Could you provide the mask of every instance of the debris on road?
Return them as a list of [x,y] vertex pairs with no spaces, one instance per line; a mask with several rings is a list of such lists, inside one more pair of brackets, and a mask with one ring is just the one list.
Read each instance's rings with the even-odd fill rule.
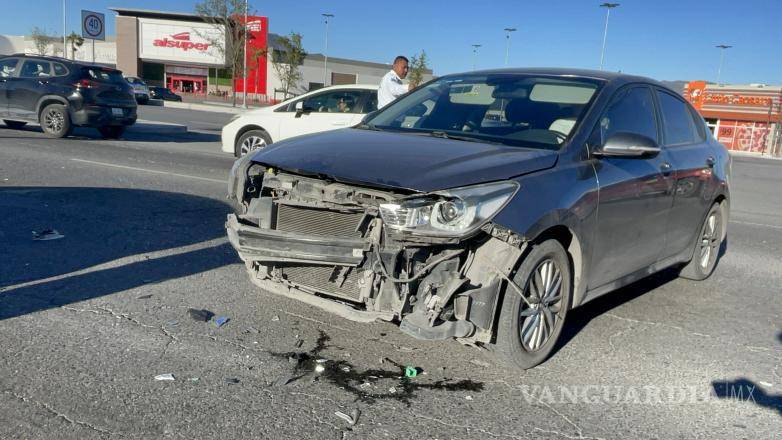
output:
[[60,239],[65,237],[56,230],[52,229],[46,229],[39,232],[34,231],[32,232],[33,240],[38,241],[46,241]]
[[274,315],[271,319],[271,321],[275,322],[280,320],[280,317],[278,315]]
[[302,339],[298,339],[294,344],[294,345],[296,348],[300,348],[302,345],[304,341]]
[[214,320],[215,324],[218,328],[223,326],[225,324],[230,321],[230,318],[226,316],[221,316],[217,318]]
[[405,376],[405,377],[409,378],[413,378],[417,376],[419,373],[419,369],[416,367],[410,366],[406,366],[404,370]]
[[191,318],[196,321],[207,322],[215,315],[211,311],[204,309],[200,309],[188,308],[188,312]]
[[174,381],[175,379],[174,375],[170,373],[166,373],[164,374],[160,374],[155,376],[154,379],[158,381]]
[[179,324],[178,320],[170,320],[166,322],[166,325],[171,326],[177,326]]
[[473,359],[469,361],[469,362],[475,365],[486,368],[490,368],[492,365],[489,363],[481,360],[475,359]]
[[338,417],[346,421],[350,425],[352,426],[356,424],[361,413],[359,409],[354,409],[350,415],[340,411],[336,411],[335,414]]
[[240,380],[236,378],[225,378],[224,381],[228,384],[236,384],[240,383]]
[[284,386],[293,381],[294,377],[290,375],[286,375],[279,378],[274,382],[273,386]]
[[145,294],[147,295],[142,295],[137,297],[136,299],[141,300],[145,299],[149,299],[152,298],[153,295],[151,294]]
[[466,395],[468,396],[465,396],[465,399],[469,401],[472,401],[473,399],[474,398],[470,395]]
[[389,393],[393,394],[397,393],[395,392],[397,391],[395,387],[391,387],[390,389],[389,387]]

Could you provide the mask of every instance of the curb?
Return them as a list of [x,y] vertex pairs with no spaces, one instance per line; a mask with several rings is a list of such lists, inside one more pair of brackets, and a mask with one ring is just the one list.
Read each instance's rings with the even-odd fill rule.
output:
[[220,105],[192,103],[186,103],[171,101],[165,101],[163,105],[164,107],[175,108],[204,111],[224,113],[235,114],[239,114],[251,109],[244,109],[236,107],[228,107]]
[[179,134],[188,132],[188,127],[185,125],[153,121],[143,120],[137,120],[135,124],[129,127],[128,126],[128,131],[134,133],[144,133],[167,134]]

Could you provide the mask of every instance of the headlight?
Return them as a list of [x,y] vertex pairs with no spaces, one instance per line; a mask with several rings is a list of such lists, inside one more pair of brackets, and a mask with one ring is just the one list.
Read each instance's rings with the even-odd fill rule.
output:
[[[233,198],[242,196],[243,195],[237,192],[243,189],[241,188],[237,188],[237,174],[238,170],[242,169],[244,164],[250,161],[253,155],[251,152],[237,159],[234,163],[229,173],[228,184],[228,193],[229,197]],[[244,182],[246,176],[239,176],[242,183]]]
[[380,213],[385,225],[391,229],[416,235],[454,237],[464,236],[474,231],[495,216],[515,194],[519,187],[517,183],[512,181],[493,183],[459,188],[413,197],[379,205]]

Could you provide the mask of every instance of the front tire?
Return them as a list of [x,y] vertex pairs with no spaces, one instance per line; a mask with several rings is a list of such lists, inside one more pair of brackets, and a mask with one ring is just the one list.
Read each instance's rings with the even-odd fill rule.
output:
[[45,134],[50,137],[61,138],[68,136],[72,129],[70,117],[66,106],[61,104],[50,104],[45,107],[41,113],[39,119],[40,124]]
[[716,203],[711,207],[701,228],[692,258],[680,271],[679,276],[683,278],[698,281],[708,278],[713,272],[719,258],[724,236],[724,224],[725,218],[721,203]]
[[533,246],[512,278],[514,282],[524,293],[526,302],[512,286],[506,286],[502,307],[498,324],[495,351],[500,359],[509,365],[524,369],[535,367],[547,359],[554,349],[562,331],[566,317],[571,305],[572,293],[572,271],[569,258],[565,250],[558,241],[552,239]]
[[241,135],[236,142],[235,147],[235,157],[241,157],[253,151],[264,148],[272,143],[271,139],[268,134],[263,130],[254,129],[256,130],[249,130]]
[[9,128],[14,129],[20,129],[25,126],[28,123],[23,121],[7,120],[3,120],[3,121]]
[[115,139],[119,138],[123,134],[125,130],[125,126],[103,126],[97,128],[100,133],[104,138],[111,139]]

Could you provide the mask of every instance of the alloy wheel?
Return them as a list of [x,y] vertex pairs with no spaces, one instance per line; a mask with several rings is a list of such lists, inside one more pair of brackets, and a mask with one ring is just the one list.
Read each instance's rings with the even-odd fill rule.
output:
[[254,150],[266,147],[266,141],[262,138],[258,136],[248,136],[242,143],[240,147],[240,154],[243,156]]
[[56,133],[62,130],[65,122],[64,117],[62,113],[56,110],[49,110],[44,117],[44,124],[47,129],[52,132]]
[[703,269],[708,269],[712,259],[717,253],[720,242],[720,237],[721,233],[718,227],[718,213],[712,212],[707,219],[704,226],[700,246],[700,264]]
[[525,295],[530,305],[520,312],[519,327],[519,337],[524,349],[528,351],[537,351],[547,343],[554,331],[555,326],[560,319],[562,295],[562,273],[556,262],[552,259],[544,259],[534,270],[527,284]]

